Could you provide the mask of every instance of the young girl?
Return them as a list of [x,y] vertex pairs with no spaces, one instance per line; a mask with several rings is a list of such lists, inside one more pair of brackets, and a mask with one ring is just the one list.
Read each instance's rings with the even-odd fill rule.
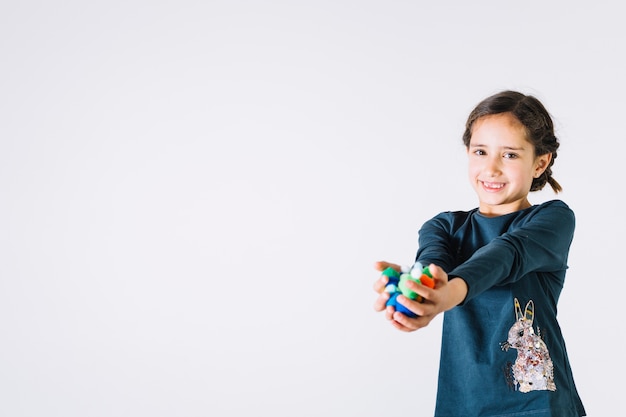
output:
[[[424,299],[421,303],[399,295],[397,301],[419,317],[411,318],[386,305],[390,295],[384,291],[388,278],[383,274],[373,287],[380,294],[373,307],[382,312],[398,330],[409,332],[427,326],[437,314],[444,312],[441,353],[435,416],[448,417],[490,416],[577,417],[586,415],[574,383],[563,336],[557,318],[557,304],[565,279],[568,255],[576,221],[572,211],[563,201],[555,200],[532,206],[528,199],[528,192],[540,190],[548,183],[557,194],[562,188],[552,176],[552,167],[559,147],[550,115],[536,98],[512,91],[505,91],[481,101],[469,116],[463,138],[469,161],[469,178],[478,197],[479,207],[470,211],[443,212],[426,222],[419,231],[419,247],[415,260],[428,266],[436,284],[434,289],[410,282],[406,285]],[[399,265],[377,261],[376,267],[380,272],[389,267],[400,271]]]

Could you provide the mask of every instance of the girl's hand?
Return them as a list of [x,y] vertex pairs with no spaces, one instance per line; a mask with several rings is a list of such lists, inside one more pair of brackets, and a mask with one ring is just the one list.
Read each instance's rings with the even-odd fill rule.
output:
[[375,269],[381,272],[381,276],[374,284],[374,289],[379,295],[374,304],[374,309],[379,312],[385,310],[391,309],[392,313],[394,311],[393,307],[387,307],[386,304],[389,298],[389,293],[385,292],[384,290],[388,282],[388,277],[382,274],[382,272],[389,267],[394,269],[399,272],[401,271],[401,267],[399,265],[383,261],[379,261],[374,264]]
[[424,298],[423,302],[418,302],[407,298],[403,296],[398,296],[398,301],[404,305],[420,317],[410,318],[398,312],[394,312],[392,324],[399,329],[405,331],[413,331],[426,326],[439,314],[455,307],[464,300],[468,290],[467,285],[463,279],[459,277],[449,280],[448,275],[443,269],[431,263],[429,267],[430,272],[435,282],[435,287],[432,289],[411,281],[407,282],[407,287],[420,295]]
[[430,264],[429,269],[435,283],[435,288],[432,289],[409,280],[406,284],[408,288],[420,295],[423,299],[421,303],[401,295],[396,300],[402,304],[418,316],[413,318],[396,311],[391,315],[391,322],[393,326],[402,331],[411,332],[427,326],[441,311],[440,297],[444,295],[440,292],[448,285],[448,277],[444,270],[434,264]]
[[[411,281],[407,282],[407,287],[424,298],[423,302],[418,302],[401,295],[396,299],[419,317],[412,318],[398,312],[392,307],[386,307],[385,304],[390,296],[383,291],[387,281],[387,277],[383,276],[374,284],[374,289],[381,294],[375,302],[375,311],[385,311],[386,318],[391,321],[392,325],[402,331],[411,332],[427,326],[437,315],[454,307],[463,301],[468,290],[464,280],[456,278],[449,283],[447,273],[441,268],[431,263],[429,269],[435,282],[435,288],[431,289],[425,286]],[[397,265],[379,261],[375,266],[380,272],[389,266],[398,267]]]

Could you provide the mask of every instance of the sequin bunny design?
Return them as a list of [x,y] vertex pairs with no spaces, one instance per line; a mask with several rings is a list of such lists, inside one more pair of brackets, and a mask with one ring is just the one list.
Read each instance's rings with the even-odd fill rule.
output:
[[507,351],[511,347],[517,350],[517,358],[512,367],[512,374],[514,381],[520,392],[524,393],[536,390],[545,390],[556,391],[553,374],[553,364],[546,345],[539,335],[535,333],[533,328],[534,314],[534,304],[531,300],[526,304],[524,314],[517,298],[514,299],[516,321],[508,332],[508,340],[501,344],[502,350]]

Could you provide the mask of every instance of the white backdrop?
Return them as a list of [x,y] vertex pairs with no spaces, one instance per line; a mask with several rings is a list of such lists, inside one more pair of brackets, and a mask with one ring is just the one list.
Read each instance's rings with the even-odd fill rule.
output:
[[[625,64],[626,32],[618,2],[475,2],[343,1],[45,1],[3,2],[0,9],[0,416],[326,416],[433,415],[441,319],[416,334],[397,333],[373,307],[374,261],[382,259],[410,265],[415,252],[418,226],[442,210],[469,210],[478,204],[466,177],[462,131],[467,114],[480,99],[505,88],[536,95],[553,114],[561,144],[553,173],[565,190],[559,196],[577,212],[577,229],[559,312],[578,388],[590,416],[608,416],[623,408],[618,382],[624,373],[621,350],[624,285],[618,261],[623,257],[625,224],[617,196],[623,193]],[[549,188],[530,197],[534,204],[556,197]]]

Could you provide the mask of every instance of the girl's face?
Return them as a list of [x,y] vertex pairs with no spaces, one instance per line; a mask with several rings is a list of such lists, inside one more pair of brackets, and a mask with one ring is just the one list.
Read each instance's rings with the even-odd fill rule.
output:
[[517,211],[531,206],[527,198],[533,179],[539,177],[547,167],[552,155],[548,154],[535,157],[534,146],[526,138],[526,130],[519,120],[509,112],[481,117],[474,122],[469,146],[467,150],[469,163],[469,179],[479,198],[479,209],[482,214],[489,216],[497,216]]

